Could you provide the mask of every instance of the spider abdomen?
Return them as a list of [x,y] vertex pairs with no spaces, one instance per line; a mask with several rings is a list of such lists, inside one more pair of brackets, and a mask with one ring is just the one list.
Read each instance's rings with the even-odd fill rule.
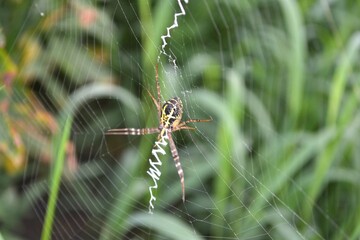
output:
[[161,122],[164,128],[171,128],[175,127],[180,123],[182,116],[182,110],[183,106],[181,101],[179,97],[175,97],[171,99],[167,101],[166,101],[162,107]]

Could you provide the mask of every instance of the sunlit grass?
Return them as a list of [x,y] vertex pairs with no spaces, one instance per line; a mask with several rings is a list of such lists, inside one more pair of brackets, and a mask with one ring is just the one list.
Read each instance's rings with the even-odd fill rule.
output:
[[54,162],[52,170],[50,175],[49,182],[49,199],[46,212],[41,239],[44,240],[48,240],[52,238],[51,236],[55,217],[57,201],[61,181],[63,172],[66,154],[67,146],[71,131],[72,121],[71,115],[68,118],[63,120],[63,124],[60,125],[60,130],[53,142],[54,144],[53,148],[54,150]]

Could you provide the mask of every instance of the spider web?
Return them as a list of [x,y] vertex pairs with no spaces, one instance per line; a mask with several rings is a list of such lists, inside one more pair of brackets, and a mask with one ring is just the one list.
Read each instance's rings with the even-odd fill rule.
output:
[[[321,239],[337,236],[342,239],[350,237],[326,205],[320,205],[313,196],[308,176],[312,162],[335,134],[330,131],[320,131],[315,134],[292,130],[285,134],[281,132],[283,114],[289,114],[283,101],[287,89],[285,83],[289,71],[284,52],[274,48],[282,46],[289,50],[293,46],[287,41],[288,27],[283,17],[271,18],[275,14],[284,15],[282,1],[144,1],[71,1],[66,2],[39,0],[33,2],[25,21],[36,22],[28,36],[49,51],[49,55],[41,53],[35,64],[20,72],[34,77],[32,87],[44,108],[57,117],[63,113],[74,116],[71,132],[72,148],[68,146],[52,231],[53,239]],[[185,176],[186,202],[181,201],[181,186],[169,147],[161,158],[162,163],[153,216],[148,214],[149,189],[153,180],[146,174],[157,135],[135,136],[106,136],[105,132],[112,128],[141,128],[158,126],[157,111],[146,90],[156,96],[155,69],[158,63],[162,102],[178,95],[184,104],[184,119],[214,119],[209,123],[191,124],[197,131],[182,131],[173,134]],[[32,223],[41,229],[47,210],[50,183],[44,170],[51,165],[35,160],[43,154],[38,150],[28,156],[22,185],[27,201],[31,203],[30,217],[23,224]],[[33,232],[19,231],[27,239],[39,239],[41,230]],[[50,82],[58,87],[54,92],[42,79],[51,76]],[[19,93],[15,93],[15,99],[32,102]],[[40,65],[47,73],[34,73]],[[325,193],[318,198],[327,198]]]

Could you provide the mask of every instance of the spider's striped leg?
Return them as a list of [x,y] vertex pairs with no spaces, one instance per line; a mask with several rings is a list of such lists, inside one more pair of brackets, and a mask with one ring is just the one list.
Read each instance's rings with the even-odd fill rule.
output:
[[174,127],[172,131],[173,132],[180,130],[196,130],[196,128],[184,125],[180,127]]
[[171,151],[173,159],[175,163],[175,165],[177,169],[178,175],[179,175],[182,189],[182,199],[184,203],[185,201],[185,192],[184,177],[184,173],[181,166],[180,160],[177,149],[172,137],[171,132],[168,132],[168,135],[170,146]]
[[151,91],[147,90],[148,94],[149,94],[153,101],[156,106],[158,113],[159,120],[161,117],[161,106],[160,105],[153,96],[150,92]]
[[158,133],[161,131],[157,128],[142,128],[138,129],[134,128],[123,128],[121,129],[111,129],[109,130],[104,134],[109,135],[144,135],[149,134]]
[[184,128],[188,126],[185,125],[189,123],[204,122],[208,122],[212,121],[212,117],[211,119],[190,119],[180,123],[180,124],[176,126],[175,131],[182,129],[192,129],[190,128]]

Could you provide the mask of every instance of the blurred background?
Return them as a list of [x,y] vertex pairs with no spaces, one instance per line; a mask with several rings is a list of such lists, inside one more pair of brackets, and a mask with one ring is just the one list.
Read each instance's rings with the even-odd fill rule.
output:
[[[360,239],[360,110],[359,58],[360,36],[360,2],[347,0],[195,0],[184,1],[127,0],[34,0],[1,0],[0,6],[0,239],[321,239]],[[147,91],[156,95],[155,67],[158,63],[162,101],[178,95],[184,103],[184,118],[212,118],[213,122],[192,124],[197,130],[173,133],[185,175],[186,201],[181,201],[181,185],[168,147],[161,159],[163,163],[156,196],[154,214],[148,214],[149,186],[154,185],[147,173],[156,136],[108,136],[104,133],[111,128],[158,127],[157,111]],[[166,38],[166,55],[159,52],[163,43],[161,37],[174,22],[175,13],[181,13],[181,3],[187,15],[177,15],[178,27],[171,30],[171,38]]]

